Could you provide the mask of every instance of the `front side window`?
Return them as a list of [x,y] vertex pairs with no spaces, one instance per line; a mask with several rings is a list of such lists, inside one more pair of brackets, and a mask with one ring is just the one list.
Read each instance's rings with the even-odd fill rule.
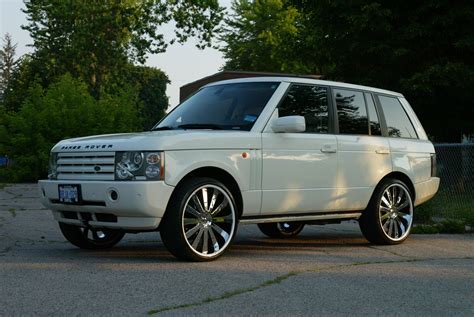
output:
[[369,127],[365,102],[363,93],[358,91],[339,89],[334,89],[333,92],[336,103],[339,126],[339,134],[360,134],[367,135]]
[[329,111],[327,93],[327,88],[313,85],[292,85],[289,90],[285,98],[278,108],[279,117],[297,115],[305,117],[307,133],[328,133],[328,117]]
[[387,125],[388,133],[389,137],[413,138],[417,138],[417,135],[413,126],[407,114],[400,103],[397,98],[384,96],[378,96],[385,119]]
[[186,100],[170,113],[156,126],[151,130],[184,129],[213,129],[250,131],[265,106],[279,85],[279,82],[247,82],[245,83],[225,84],[206,87],[200,90],[195,94]]

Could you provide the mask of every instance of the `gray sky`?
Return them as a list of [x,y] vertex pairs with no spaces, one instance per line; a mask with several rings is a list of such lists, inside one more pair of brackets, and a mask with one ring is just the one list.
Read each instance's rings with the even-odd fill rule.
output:
[[[223,64],[222,54],[214,49],[210,48],[203,50],[197,49],[194,45],[195,42],[192,40],[183,45],[176,44],[168,48],[167,52],[160,54],[150,55],[147,61],[146,65],[156,67],[162,69],[169,77],[172,83],[168,86],[167,93],[170,98],[170,106],[173,107],[178,103],[179,97],[179,87],[185,84],[214,73],[218,71]],[[26,24],[27,20],[25,14],[20,11],[24,7],[23,0],[0,0],[0,37],[3,37],[6,32],[12,35],[14,42],[18,43],[17,50],[18,57],[33,50],[26,45],[33,43],[27,31],[22,30],[20,26]],[[173,37],[172,27],[165,27],[163,31],[166,37]],[[220,0],[221,5],[229,7],[231,0]]]

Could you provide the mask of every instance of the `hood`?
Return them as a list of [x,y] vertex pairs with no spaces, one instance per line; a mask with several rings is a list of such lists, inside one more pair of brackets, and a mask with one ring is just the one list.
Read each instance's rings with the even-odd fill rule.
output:
[[244,131],[197,130],[167,130],[165,131],[153,131],[138,133],[131,133],[113,134],[92,136],[63,140],[53,147],[53,152],[73,152],[96,151],[148,151],[171,150],[221,149],[240,148],[246,149],[253,148],[260,148],[260,134]]

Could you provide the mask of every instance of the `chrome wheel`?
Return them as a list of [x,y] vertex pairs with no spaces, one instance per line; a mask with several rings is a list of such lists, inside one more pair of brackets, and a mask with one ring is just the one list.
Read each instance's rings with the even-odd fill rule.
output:
[[79,230],[80,230],[83,237],[85,239],[92,243],[98,244],[107,243],[110,239],[110,237],[115,234],[107,231],[105,231],[92,229],[80,227]]
[[233,236],[236,224],[236,217],[235,208],[231,199],[225,190],[213,184],[207,184],[200,187],[193,191],[185,203],[182,215],[182,228],[184,237],[187,244],[193,252],[202,257],[214,257],[223,252],[230,242]]
[[276,223],[261,223],[257,225],[260,231],[269,237],[274,238],[290,238],[296,236],[301,232],[305,225],[305,223],[301,222],[280,222]]
[[279,222],[278,224],[277,222],[277,227],[281,234],[283,235],[292,236],[298,234],[303,228],[304,227],[304,223],[298,222]]
[[413,222],[413,203],[409,192],[406,187],[400,184],[392,184],[385,189],[381,197],[379,205],[379,214],[380,224],[384,234],[392,241],[399,241],[405,239],[409,233]]
[[108,229],[96,229],[81,227],[73,225],[59,222],[59,224],[61,231],[66,239],[74,245],[81,248],[88,249],[104,249],[112,247],[120,241],[124,236],[124,232],[118,230]]

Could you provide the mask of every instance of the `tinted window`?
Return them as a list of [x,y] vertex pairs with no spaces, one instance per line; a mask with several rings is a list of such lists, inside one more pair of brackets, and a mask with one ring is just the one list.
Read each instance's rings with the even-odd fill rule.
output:
[[373,99],[371,94],[367,93],[365,93],[367,107],[368,111],[370,126],[370,134],[373,135],[382,136],[380,122],[378,116]]
[[253,82],[249,83],[242,83],[218,85],[203,88],[181,104],[164,118],[155,129],[160,129],[169,128],[173,129],[186,128],[196,128],[205,127],[212,128],[232,130],[244,130],[249,131],[252,127],[270,98],[278,87],[280,83],[268,82]]
[[388,132],[389,137],[418,138],[417,137],[416,133],[405,111],[400,103],[397,98],[382,96],[378,96],[385,118],[387,124]]
[[328,88],[310,85],[292,85],[289,90],[287,95],[279,107],[279,117],[298,115],[305,117],[306,125],[306,132],[313,133],[328,133],[328,106],[327,89]]
[[367,113],[363,93],[351,90],[335,89],[333,91],[337,108],[339,127],[339,134],[368,134],[369,127]]

